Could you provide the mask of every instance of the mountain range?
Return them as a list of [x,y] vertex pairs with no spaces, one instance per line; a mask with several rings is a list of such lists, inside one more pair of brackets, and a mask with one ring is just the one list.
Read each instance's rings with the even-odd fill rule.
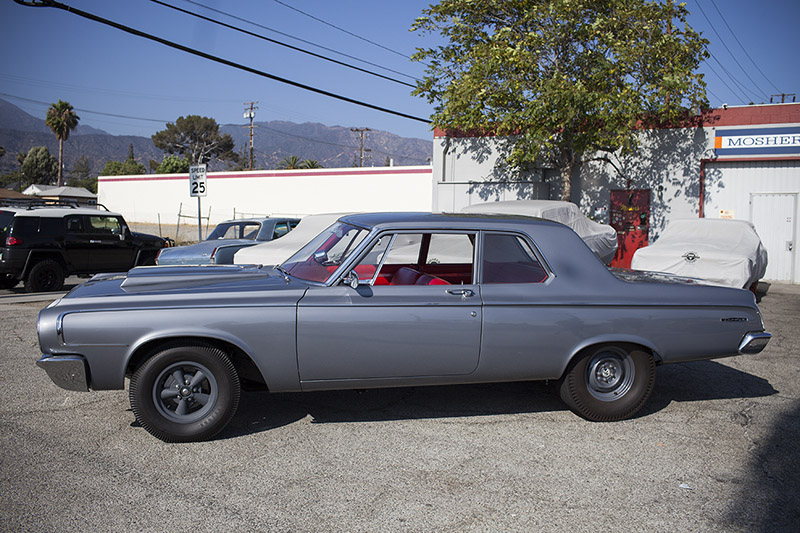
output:
[[[254,149],[254,168],[277,169],[280,161],[294,155],[301,159],[317,160],[324,168],[353,167],[360,156],[360,136],[349,127],[324,125],[317,123],[296,123],[281,121],[255,122]],[[64,145],[64,163],[68,172],[80,156],[87,157],[92,175],[98,175],[108,160],[124,161],[128,156],[129,147],[133,145],[135,159],[149,169],[151,160],[160,162],[165,154],[147,137],[109,134],[102,130],[79,124]],[[0,147],[5,148],[5,155],[0,158],[0,175],[19,168],[15,154],[26,153],[34,146],[46,146],[52,155],[58,156],[58,142],[43,119],[35,117],[7,101],[0,99]],[[385,166],[390,159],[394,165],[427,165],[432,155],[432,140],[405,138],[383,131],[372,129],[366,133],[364,141],[365,157],[364,166]],[[220,125],[220,132],[230,134],[235,143],[236,151],[244,155],[249,154],[249,126],[232,124]],[[211,170],[223,170],[227,167],[222,163]]]

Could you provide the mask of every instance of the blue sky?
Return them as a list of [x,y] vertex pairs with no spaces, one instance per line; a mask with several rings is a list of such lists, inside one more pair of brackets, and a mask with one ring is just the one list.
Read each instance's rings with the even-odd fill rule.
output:
[[[281,120],[380,129],[408,137],[433,138],[429,125],[348,104],[205,60],[56,9],[22,7],[10,0],[0,0],[0,49],[4,50],[0,73],[0,97],[43,119],[48,104],[62,98],[77,108],[82,123],[113,133],[149,136],[180,115],[197,114],[214,117],[220,123],[243,123],[244,102],[258,101],[256,121]],[[414,0],[200,0],[196,2],[395,71],[382,70],[204,9],[186,0],[165,0],[171,4],[282,41],[411,83],[424,75],[424,66],[406,58],[418,47],[436,44],[437,37],[421,37],[408,29],[429,2]],[[711,105],[761,103],[777,92],[800,93],[800,70],[796,52],[800,47],[800,1],[687,0],[691,25],[711,41],[712,58],[704,66]],[[146,0],[61,0],[62,3],[208,53],[324,90],[427,119],[433,108],[425,100],[411,96],[409,87],[343,68],[197,19]],[[290,8],[284,3],[360,36],[354,37]],[[108,116],[98,113],[122,115],[149,120]],[[744,86],[732,81],[725,69]]]

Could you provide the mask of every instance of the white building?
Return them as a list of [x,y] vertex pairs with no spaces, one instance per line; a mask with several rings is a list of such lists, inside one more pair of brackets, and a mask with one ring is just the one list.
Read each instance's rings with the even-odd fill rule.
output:
[[[631,255],[637,247],[655,239],[671,220],[696,217],[717,217],[750,220],[754,223],[769,253],[767,279],[800,282],[800,269],[795,246],[798,233],[798,196],[800,192],[800,104],[779,104],[715,109],[703,116],[696,126],[642,131],[640,148],[635,155],[619,160],[611,158],[620,172],[607,162],[588,162],[576,170],[572,183],[572,201],[578,204],[585,214],[618,229],[621,244]],[[531,198],[558,199],[561,193],[556,169],[533,168],[519,180],[510,180],[498,166],[500,139],[447,134],[437,130],[434,141],[433,168],[435,185],[434,210],[454,211],[478,202]]]

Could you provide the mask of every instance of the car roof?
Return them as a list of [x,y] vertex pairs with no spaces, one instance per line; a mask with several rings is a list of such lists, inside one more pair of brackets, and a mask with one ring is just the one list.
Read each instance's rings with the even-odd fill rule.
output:
[[278,222],[285,221],[297,221],[301,219],[293,217],[251,217],[249,218],[241,218],[225,220],[217,224],[240,223],[262,223],[270,221],[274,221]]
[[378,228],[382,226],[417,228],[421,226],[439,229],[451,228],[456,229],[512,229],[521,225],[548,226],[564,226],[559,223],[535,217],[505,214],[467,213],[396,212],[381,212],[377,213],[362,213],[344,216],[338,220],[358,226],[370,228]]
[[30,208],[8,207],[0,207],[0,211],[13,212],[16,216],[31,217],[58,218],[70,215],[111,216],[122,216],[118,213],[100,209],[88,208],[75,208],[57,207],[39,206]]

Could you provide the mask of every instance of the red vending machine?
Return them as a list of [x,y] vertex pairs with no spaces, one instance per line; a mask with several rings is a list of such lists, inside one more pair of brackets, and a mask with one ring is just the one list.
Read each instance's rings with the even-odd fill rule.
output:
[[620,268],[630,268],[633,255],[636,250],[647,245],[648,241],[650,204],[650,189],[626,189],[622,190],[611,190],[611,203],[610,210],[611,226],[617,230],[618,248],[615,256],[610,266]]

